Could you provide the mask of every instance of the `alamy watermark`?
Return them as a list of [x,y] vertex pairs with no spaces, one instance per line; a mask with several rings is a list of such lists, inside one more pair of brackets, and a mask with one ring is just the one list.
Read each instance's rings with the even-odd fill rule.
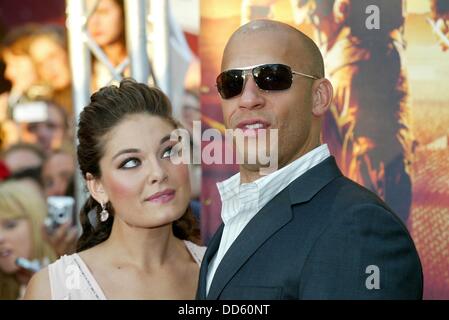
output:
[[366,267],[365,272],[365,273],[370,275],[366,278],[365,284],[365,287],[369,290],[379,290],[380,288],[380,268],[376,265],[370,265]]
[[379,30],[380,28],[380,9],[378,6],[374,5],[370,5],[365,8],[365,13],[369,15],[366,19],[365,21],[365,25],[368,30],[372,30],[374,29]]
[[[278,169],[278,129],[266,129],[260,124],[256,124],[248,125],[241,129],[226,129],[223,135],[219,130],[212,128],[208,128],[202,132],[201,127],[201,121],[194,121],[193,124],[192,138],[189,131],[183,128],[179,128],[173,131],[170,136],[170,141],[176,141],[177,143],[173,148],[169,159],[175,164],[237,164],[258,165],[260,175],[266,175]],[[210,142],[202,149],[199,143],[195,144],[191,147],[190,142],[193,138],[193,141]]]

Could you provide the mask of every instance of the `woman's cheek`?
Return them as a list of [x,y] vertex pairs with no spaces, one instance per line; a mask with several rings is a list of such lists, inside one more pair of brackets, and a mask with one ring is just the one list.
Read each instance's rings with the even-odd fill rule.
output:
[[188,165],[182,164],[176,166],[176,175],[175,175],[177,182],[176,180],[178,190],[180,190],[183,194],[182,200],[188,202],[190,199],[191,190],[190,181],[190,177],[188,167]]
[[109,187],[109,198],[120,199],[125,199],[131,196],[136,194],[136,184],[137,182],[135,178],[130,175],[119,174],[114,176],[107,180],[107,184]]
[[16,252],[18,255],[27,259],[31,259],[32,251],[33,247],[32,238],[31,233],[32,235],[32,230],[31,225],[29,220],[20,220],[17,227],[14,231],[14,235],[12,236],[14,245],[17,245]]
[[187,190],[190,191],[190,179],[189,174],[188,165],[184,164],[180,164],[178,165],[172,165],[172,176],[178,188],[182,188]]

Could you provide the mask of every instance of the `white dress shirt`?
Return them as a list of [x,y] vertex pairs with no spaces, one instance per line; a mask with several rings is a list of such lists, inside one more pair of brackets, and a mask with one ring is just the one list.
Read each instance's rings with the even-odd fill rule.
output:
[[300,176],[329,157],[330,153],[327,145],[325,144],[312,150],[286,166],[266,176],[262,177],[251,183],[240,184],[240,173],[237,174],[224,181],[217,184],[218,190],[220,194],[222,202],[221,218],[224,224],[224,228],[219,247],[215,255],[209,264],[207,278],[207,293],[208,295],[213,278],[218,267],[224,256],[232,244],[252,218],[270,201],[279,193]]

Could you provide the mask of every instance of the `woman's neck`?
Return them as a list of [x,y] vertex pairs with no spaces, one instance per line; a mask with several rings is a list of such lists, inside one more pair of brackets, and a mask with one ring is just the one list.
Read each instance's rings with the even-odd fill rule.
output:
[[123,221],[116,218],[113,225],[110,236],[104,243],[105,247],[111,254],[111,260],[118,265],[131,265],[142,270],[152,270],[172,261],[174,257],[178,256],[182,249],[182,242],[174,236],[171,224],[162,227],[154,228],[142,228],[132,226]]

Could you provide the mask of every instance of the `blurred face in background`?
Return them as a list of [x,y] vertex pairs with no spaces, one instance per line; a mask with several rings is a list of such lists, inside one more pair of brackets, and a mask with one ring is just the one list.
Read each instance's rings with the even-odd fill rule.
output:
[[55,150],[60,148],[64,140],[66,132],[66,126],[63,114],[63,110],[59,110],[56,106],[49,104],[47,108],[47,120],[42,122],[28,123],[22,123],[21,134],[22,141],[26,143],[37,144],[48,154],[51,150]]
[[66,195],[67,190],[69,185],[72,181],[75,169],[74,159],[67,153],[60,152],[50,155],[46,162],[44,163],[42,171],[42,177],[44,186],[45,196],[61,196]]
[[47,254],[51,253],[50,248],[47,248],[42,238],[41,227],[47,212],[47,207],[46,202],[42,194],[38,183],[29,179],[25,179],[8,181],[0,183],[0,271],[7,274],[14,275],[20,283],[26,283],[30,277],[30,272],[16,266],[16,258],[24,258],[28,260],[41,259]]
[[23,148],[24,149],[19,149],[13,150],[7,153],[4,157],[4,161],[9,170],[13,173],[21,171],[28,168],[34,168],[42,166],[42,158],[37,154],[31,150]]
[[445,12],[444,14],[439,15],[435,22],[435,27],[439,32],[440,36],[438,37],[438,41],[440,46],[443,51],[445,51],[449,50],[449,12]]
[[5,50],[3,54],[3,58],[6,66],[5,71],[5,77],[11,82],[13,90],[23,93],[37,80],[36,70],[32,60],[29,55],[18,55],[14,54],[8,50]]
[[61,90],[70,87],[71,79],[68,55],[65,49],[55,40],[48,36],[41,36],[34,40],[30,47],[30,54],[36,67],[37,73],[40,79],[45,83],[49,85],[56,90]]
[[16,273],[19,269],[15,262],[17,258],[22,257],[30,260],[32,253],[32,238],[31,236],[32,232],[29,220],[25,218],[15,219],[2,218],[2,214],[0,211],[0,270],[5,273],[8,274]]
[[[99,46],[102,47],[107,46],[122,41],[124,36],[124,17],[122,7],[114,0],[98,0],[98,4],[95,11],[90,18],[88,24],[88,29],[90,33]],[[88,9],[92,8],[97,4],[97,0],[88,0]]]

